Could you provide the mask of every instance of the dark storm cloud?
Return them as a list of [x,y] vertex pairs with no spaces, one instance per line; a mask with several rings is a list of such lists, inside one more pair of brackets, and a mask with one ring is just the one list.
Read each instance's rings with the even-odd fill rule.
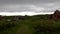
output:
[[39,11],[37,12],[42,11],[49,11],[59,9],[60,11],[60,3],[59,5],[60,1],[60,0],[0,0],[0,11],[2,12],[7,11],[11,11],[9,12],[13,11],[11,12],[16,11],[21,11],[19,12],[26,11]]

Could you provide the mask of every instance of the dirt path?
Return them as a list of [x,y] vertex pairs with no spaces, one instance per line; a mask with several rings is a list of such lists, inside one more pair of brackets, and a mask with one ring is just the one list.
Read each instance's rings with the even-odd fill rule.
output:
[[30,33],[29,29],[27,25],[22,24],[20,28],[18,29],[17,34],[30,34]]

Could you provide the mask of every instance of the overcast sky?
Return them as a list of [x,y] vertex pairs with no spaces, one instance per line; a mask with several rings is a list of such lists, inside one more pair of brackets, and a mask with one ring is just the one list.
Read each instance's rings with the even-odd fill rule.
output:
[[60,9],[60,0],[0,0],[0,12],[31,12],[42,13],[40,12],[46,13],[50,13],[58,9],[59,11]]

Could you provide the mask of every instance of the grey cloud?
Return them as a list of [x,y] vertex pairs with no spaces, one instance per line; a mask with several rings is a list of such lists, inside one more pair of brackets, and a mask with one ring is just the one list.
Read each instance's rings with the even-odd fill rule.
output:
[[[21,13],[22,11],[36,11],[36,10],[39,10],[39,9],[43,11],[57,10],[56,9],[59,9],[60,10],[60,4],[59,3],[60,3],[60,0],[0,0],[0,10],[1,12],[4,12],[4,11],[10,11],[11,12],[11,11],[14,12],[14,11],[20,11]],[[39,6],[40,8],[38,8]],[[42,10],[42,8],[44,9]],[[18,5],[19,5],[19,6]],[[11,7],[10,7],[11,6]],[[14,6],[15,6],[15,7]],[[34,7],[35,6],[35,7]],[[18,7],[18,8],[17,7]],[[34,8],[35,8],[35,9]]]
[[60,1],[60,0],[0,0],[0,4],[11,4],[9,3],[14,4],[36,4],[39,3],[37,4],[44,3],[51,3]]

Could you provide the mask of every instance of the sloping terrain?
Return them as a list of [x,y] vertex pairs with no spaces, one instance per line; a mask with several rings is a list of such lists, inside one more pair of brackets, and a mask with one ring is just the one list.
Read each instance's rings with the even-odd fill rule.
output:
[[0,23],[0,34],[59,34],[60,32],[60,20],[58,20],[50,19],[50,15],[37,15],[33,16],[23,16],[23,17],[22,19],[20,15],[20,17],[10,16],[6,16],[3,18],[1,18]]

